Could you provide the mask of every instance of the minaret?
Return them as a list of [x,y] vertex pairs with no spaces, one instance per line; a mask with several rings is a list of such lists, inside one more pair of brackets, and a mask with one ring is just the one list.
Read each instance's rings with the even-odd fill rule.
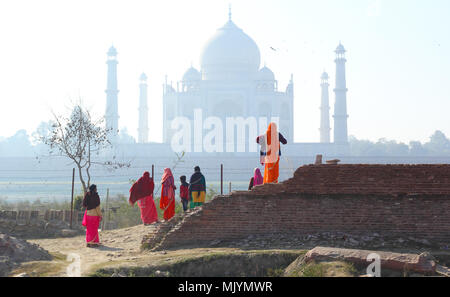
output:
[[329,85],[328,81],[329,77],[325,71],[321,77],[321,106],[320,108],[321,112],[320,135],[320,143],[330,143],[330,130],[331,132],[330,124],[329,109],[330,111],[329,102],[329,88],[328,90]]
[[291,95],[291,97],[293,97],[294,89],[294,81],[293,74],[291,74],[291,76],[288,86],[286,88],[286,94]]
[[148,134],[149,130],[148,125],[148,116],[147,93],[147,77],[145,73],[142,73],[140,77],[140,88],[139,111],[139,118],[138,139],[138,143],[147,143],[148,141]]
[[336,53],[336,57],[335,61],[336,65],[336,86],[334,90],[335,94],[334,119],[334,143],[343,144],[348,143],[348,138],[347,121],[348,117],[347,110],[347,100],[346,95],[348,90],[346,86],[346,76],[345,65],[346,61],[345,54],[346,51],[342,44],[340,43],[335,52]]
[[119,118],[118,111],[118,95],[119,91],[117,88],[117,51],[112,45],[107,54],[108,56],[107,62],[108,68],[107,82],[106,97],[106,112],[105,114],[106,128],[112,130],[109,132],[110,138],[108,139],[112,142],[117,142],[118,132],[118,122]]

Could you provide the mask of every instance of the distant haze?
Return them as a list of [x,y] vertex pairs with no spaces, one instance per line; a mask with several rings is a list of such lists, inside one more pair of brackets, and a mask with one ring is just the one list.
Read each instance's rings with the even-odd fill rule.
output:
[[319,142],[320,75],[325,69],[330,75],[330,103],[333,112],[334,98],[334,50],[340,40],[347,50],[348,120],[349,134],[361,139],[376,140],[382,138],[399,140],[407,143],[411,140],[427,141],[436,129],[450,135],[450,29],[450,0],[421,1],[417,0],[318,0],[314,1],[284,0],[265,0],[227,1],[218,0],[112,1],[57,1],[39,0],[0,1],[0,138],[12,136],[20,129],[26,129],[30,135],[40,123],[52,119],[51,110],[64,114],[71,101],[81,98],[97,117],[104,116],[106,100],[106,53],[112,43],[118,50],[119,116],[119,128],[125,127],[132,136],[137,137],[139,92],[139,76],[143,71],[148,75],[150,141],[162,141],[162,85],[167,73],[169,81],[177,82],[191,65],[199,69],[199,59],[204,43],[227,21],[229,2],[232,6],[233,21],[257,42],[261,52],[261,62],[272,69],[281,89],[285,88],[293,72],[295,89],[295,141],[300,142]]

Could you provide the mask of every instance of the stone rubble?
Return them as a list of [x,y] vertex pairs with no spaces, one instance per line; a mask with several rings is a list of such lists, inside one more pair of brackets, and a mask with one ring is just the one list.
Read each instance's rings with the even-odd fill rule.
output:
[[367,257],[371,254],[375,253],[380,256],[380,261],[381,269],[388,269],[392,270],[413,272],[432,275],[436,273],[436,262],[431,258],[429,254],[421,254],[421,255],[406,253],[397,253],[381,251],[360,250],[354,249],[346,249],[322,247],[316,247],[308,252],[303,259],[306,263],[312,261],[342,261],[354,263],[354,264],[367,266],[371,263],[367,261]]
[[79,225],[74,224],[71,230],[70,228],[70,224],[64,221],[59,220],[55,220],[47,222],[43,220],[30,220],[29,222],[23,223],[8,217],[4,213],[7,211],[0,211],[0,233],[5,233],[16,237],[28,239],[45,238],[70,237],[81,235],[86,231]]
[[210,241],[209,247],[223,247],[252,248],[257,248],[261,249],[278,248],[283,249],[290,248],[294,249],[319,246],[330,246],[340,248],[365,248],[388,249],[392,248],[397,249],[427,249],[431,247],[439,249],[445,249],[445,246],[440,246],[436,244],[432,244],[427,240],[412,238],[393,238],[383,237],[376,233],[369,235],[356,236],[344,233],[337,233],[325,232],[323,233],[309,234],[302,236],[295,236],[289,237],[284,235],[270,234],[266,236],[259,236],[251,235],[246,238],[229,241],[219,240]]
[[34,261],[40,261],[51,260],[52,256],[48,252],[37,245],[36,244],[32,244],[24,240],[16,238],[4,233],[0,233],[0,276],[8,276],[9,272],[23,262]]

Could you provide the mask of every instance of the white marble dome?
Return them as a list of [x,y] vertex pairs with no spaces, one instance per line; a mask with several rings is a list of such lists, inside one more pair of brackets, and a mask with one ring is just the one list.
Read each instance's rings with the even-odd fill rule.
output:
[[230,20],[222,28],[218,29],[214,36],[206,43],[201,56],[201,66],[204,79],[231,79],[249,75],[254,77],[258,72],[260,64],[260,52],[256,43]]

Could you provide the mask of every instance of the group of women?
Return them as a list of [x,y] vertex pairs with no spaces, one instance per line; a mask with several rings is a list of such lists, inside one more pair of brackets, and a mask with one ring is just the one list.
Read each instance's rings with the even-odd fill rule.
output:
[[[153,180],[150,176],[149,172],[145,172],[143,176],[131,186],[130,193],[129,204],[134,205],[136,201],[141,211],[141,218],[144,224],[148,225],[159,221],[156,207],[153,198],[154,184]],[[86,227],[86,239],[87,247],[95,247],[99,246],[99,236],[98,231],[100,223],[102,219],[102,214],[100,206],[100,199],[98,194],[96,185],[92,184],[90,187],[83,200],[83,206],[86,210],[83,218],[82,225]],[[160,207],[164,212],[164,219],[168,220],[174,216],[175,212],[175,190],[176,188],[171,170],[166,167],[161,182],[162,187],[160,203]]]
[[[134,205],[136,201],[141,211],[141,218],[144,224],[147,225],[158,222],[158,216],[156,206],[153,197],[154,183],[153,178],[150,178],[149,172],[145,172],[143,176],[138,181],[134,183],[130,190],[129,204]],[[176,188],[173,175],[170,168],[165,168],[161,181],[161,196],[159,208],[164,212],[163,216],[165,220],[171,219],[175,213],[175,192]]]
[[[264,177],[258,167],[254,171],[254,175],[250,181],[249,190],[258,185],[270,183],[278,183],[279,171],[279,163],[281,154],[280,143],[285,144],[287,143],[286,139],[278,131],[275,123],[270,123],[268,128],[265,134],[257,137],[256,142],[261,146],[260,155],[260,162],[264,167]],[[151,178],[149,172],[145,172],[143,176],[133,184],[130,190],[129,204],[134,205],[136,201],[141,211],[141,218],[144,224],[148,225],[159,221],[156,206],[153,199],[154,183],[153,178]],[[82,224],[86,227],[86,241],[88,247],[99,246],[99,241],[98,229],[102,216],[100,205],[100,199],[98,194],[96,185],[91,185],[83,200],[83,205],[86,209]],[[173,175],[169,168],[165,168],[161,181],[161,196],[159,208],[164,211],[163,216],[165,220],[170,220],[175,214],[175,192],[176,188]],[[205,201],[206,187],[205,179],[198,166],[191,178],[189,192],[191,197],[191,208],[202,205]],[[187,183],[182,181],[182,186],[186,186]],[[187,206],[183,203],[185,212]]]

